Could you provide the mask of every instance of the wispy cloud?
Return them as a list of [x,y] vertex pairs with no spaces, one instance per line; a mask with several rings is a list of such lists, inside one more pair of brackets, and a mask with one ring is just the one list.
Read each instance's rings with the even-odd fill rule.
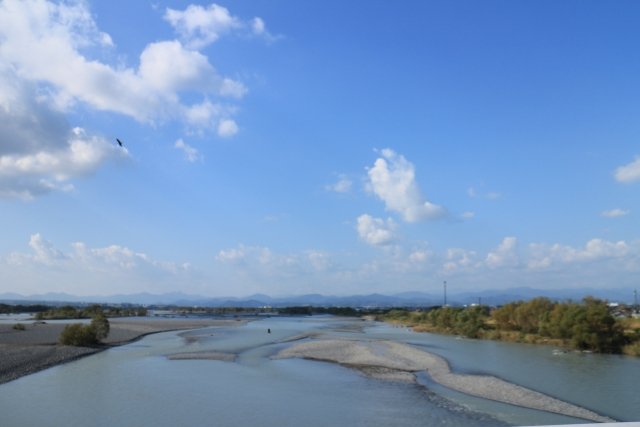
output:
[[194,162],[201,161],[203,158],[199,151],[193,147],[184,142],[182,139],[178,139],[174,145],[175,148],[181,150],[184,154],[186,160],[192,163]]
[[615,209],[608,210],[601,212],[601,214],[600,215],[604,217],[611,218],[615,218],[622,217],[628,215],[632,211],[617,208]]
[[332,184],[325,186],[326,191],[330,191],[343,194],[348,193],[351,191],[353,184],[352,180],[347,177],[347,176],[343,174],[339,174],[336,182]]
[[503,196],[499,193],[494,191],[483,193],[478,192],[474,187],[471,187],[467,189],[467,195],[472,198],[481,198],[489,200],[496,200],[501,198]]

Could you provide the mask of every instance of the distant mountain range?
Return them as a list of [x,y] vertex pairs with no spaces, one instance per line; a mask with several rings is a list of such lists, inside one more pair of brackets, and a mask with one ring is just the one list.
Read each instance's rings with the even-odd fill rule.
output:
[[[242,298],[236,297],[208,297],[178,293],[153,294],[145,293],[105,296],[78,296],[62,293],[51,293],[25,296],[15,293],[0,294],[0,302],[11,303],[54,303],[58,304],[69,303],[73,304],[88,303],[150,305],[199,306],[208,307],[260,307],[264,306],[281,307],[289,306],[360,307],[401,307],[434,306],[443,304],[443,295],[420,292],[404,292],[390,295],[375,294],[341,296],[330,296],[318,294],[310,294],[294,296],[274,297],[263,294],[257,294]],[[453,293],[447,295],[447,303],[451,305],[461,305],[479,303],[487,305],[501,305],[512,301],[527,300],[540,296],[544,296],[554,300],[579,300],[588,295],[614,302],[627,303],[634,303],[634,289],[564,289],[548,290],[520,287],[501,290],[493,290]]]

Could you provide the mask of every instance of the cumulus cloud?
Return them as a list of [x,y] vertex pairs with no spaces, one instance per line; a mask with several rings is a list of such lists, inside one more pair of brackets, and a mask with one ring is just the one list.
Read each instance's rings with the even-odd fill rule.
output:
[[123,292],[129,292],[129,283],[136,283],[137,289],[148,291],[167,290],[175,286],[179,279],[189,283],[191,268],[190,264],[158,260],[145,253],[133,250],[125,246],[115,245],[93,248],[82,242],[71,243],[71,250],[65,251],[57,248],[52,242],[47,240],[39,233],[34,233],[29,240],[30,252],[13,252],[4,257],[0,257],[0,276],[12,278],[13,283],[27,284],[37,291],[71,292],[84,295]]
[[[126,157],[126,150],[115,151],[107,140],[66,122],[65,112],[80,108],[122,114],[143,123],[158,125],[170,121],[183,122],[187,130],[199,132],[214,130],[220,137],[230,137],[238,132],[238,124],[231,118],[237,109],[233,102],[242,99],[249,89],[241,82],[219,74],[206,56],[196,49],[204,44],[211,43],[237,26],[239,21],[224,8],[214,4],[205,10],[200,6],[189,6],[184,11],[168,10],[164,18],[182,35],[183,40],[161,40],[148,43],[140,53],[137,64],[129,66],[120,63],[114,66],[96,59],[105,49],[112,53],[115,47],[111,37],[99,29],[85,1],[54,3],[46,0],[5,0],[0,3],[0,161],[2,165],[0,176],[0,196],[31,198],[51,191],[73,189],[70,179],[96,171],[109,158]],[[241,24],[248,29],[252,24],[248,21]]]
[[386,220],[375,218],[367,214],[363,214],[357,218],[357,224],[356,228],[360,239],[369,244],[375,246],[382,246],[392,244],[396,239],[396,235],[395,231],[397,227],[394,221],[390,217]]
[[218,136],[226,138],[230,137],[236,134],[239,129],[235,121],[231,119],[224,119],[219,122],[217,129]]
[[49,241],[45,240],[38,232],[30,237],[29,245],[34,253],[32,257],[33,260],[39,262],[50,265],[53,264],[57,261],[67,259],[68,257],[58,250],[54,248],[53,244]]
[[192,163],[197,161],[202,160],[202,157],[198,150],[184,142],[182,139],[178,139],[174,145],[175,148],[181,150],[184,154],[186,160]]
[[232,15],[228,9],[213,2],[210,6],[190,5],[184,10],[166,9],[164,19],[171,24],[182,40],[191,49],[201,49],[213,43],[225,34],[236,33],[260,37],[269,42],[273,42],[281,37],[275,36],[269,32],[263,19],[258,16],[246,21]]
[[412,263],[422,264],[426,262],[432,254],[428,251],[424,250],[415,250],[409,254],[409,261]]
[[199,49],[204,47],[216,41],[223,35],[243,26],[241,20],[236,17],[232,16],[227,8],[214,4],[212,4],[207,7],[196,5],[189,5],[186,9],[181,11],[168,8],[165,13],[164,19],[170,23],[190,48]]
[[389,149],[385,149],[380,152],[381,157],[376,160],[373,167],[368,169],[369,189],[384,202],[387,210],[398,212],[406,222],[415,222],[427,219],[434,219],[443,217],[447,214],[445,209],[424,199],[416,182],[414,165],[402,156]]
[[612,242],[596,238],[588,241],[583,248],[576,248],[566,245],[556,244],[552,245],[536,244],[531,244],[530,249],[531,255],[527,266],[532,269],[543,269],[551,267],[553,265],[587,262],[616,258],[622,258],[626,256],[630,253],[630,245],[624,241]]
[[479,265],[477,258],[477,254],[475,251],[458,248],[450,248],[446,250],[445,256],[445,260],[443,264],[443,269],[444,273],[451,273],[468,270],[474,268]]
[[69,191],[73,189],[72,179],[93,173],[109,160],[120,159],[129,156],[126,149],[116,148],[114,144],[97,135],[91,135],[82,128],[71,128],[64,115],[50,106],[46,100],[38,98],[36,88],[33,84],[20,80],[10,68],[0,65],[0,197],[16,197],[28,200],[55,190]]
[[[7,0],[0,5],[0,53],[5,62],[12,65],[18,75],[27,80],[44,85],[51,91],[52,100],[65,100],[64,104],[72,104],[79,101],[94,109],[120,113],[144,122],[159,122],[172,119],[181,119],[181,113],[189,104],[182,102],[181,95],[186,92],[194,92],[222,96],[228,95],[231,79],[219,76],[204,54],[185,48],[178,40],[151,42],[141,52],[137,69],[122,67],[116,68],[83,55],[79,47],[96,45],[96,30],[88,31],[97,27],[84,3],[77,3],[71,6],[34,0],[19,1]],[[234,96],[241,94],[241,83],[234,81],[236,88]],[[69,7],[75,8],[73,14],[68,11]]]
[[616,218],[628,215],[630,212],[630,210],[626,210],[617,208],[616,209],[608,210],[601,212],[601,216],[609,218]]
[[277,253],[267,247],[257,246],[249,246],[241,244],[234,248],[220,250],[215,258],[219,263],[233,266],[239,272],[246,274],[252,274],[259,278],[263,277],[274,278],[289,278],[304,275],[308,275],[326,271],[332,266],[331,256],[327,252],[312,250],[289,254]]
[[640,157],[636,157],[636,159],[630,163],[619,167],[615,170],[614,175],[615,179],[620,182],[627,183],[635,182],[640,180]]
[[515,237],[505,237],[498,247],[487,255],[485,262],[491,268],[495,268],[509,266],[514,266],[518,264],[518,257],[516,252],[517,240]]
[[15,264],[23,264],[31,262],[49,265],[66,265],[71,273],[81,270],[107,270],[111,268],[118,267],[130,270],[134,268],[146,266],[160,269],[165,271],[174,272],[181,270],[188,269],[188,265],[155,260],[147,254],[134,251],[126,247],[118,245],[112,245],[100,248],[89,248],[84,242],[75,242],[71,245],[73,250],[66,253],[56,248],[53,243],[43,238],[39,232],[30,236],[29,244],[32,254],[15,252],[9,255],[9,260]]

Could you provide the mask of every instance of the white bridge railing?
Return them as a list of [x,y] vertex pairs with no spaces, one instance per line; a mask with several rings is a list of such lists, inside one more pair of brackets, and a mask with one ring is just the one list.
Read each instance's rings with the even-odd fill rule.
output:
[[619,422],[615,423],[599,423],[577,424],[566,424],[560,425],[544,426],[547,427],[592,427],[596,426],[601,427],[640,427],[640,422]]

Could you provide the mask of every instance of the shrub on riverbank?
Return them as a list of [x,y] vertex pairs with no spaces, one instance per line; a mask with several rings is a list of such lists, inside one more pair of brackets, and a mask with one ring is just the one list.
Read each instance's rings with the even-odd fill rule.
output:
[[101,340],[107,337],[110,328],[109,323],[105,316],[101,313],[97,313],[94,317],[89,325],[77,324],[71,324],[66,326],[62,332],[59,339],[60,344],[64,345],[79,346],[93,346],[99,344]]
[[492,316],[496,323],[497,330],[515,331],[568,342],[573,348],[604,353],[620,353],[627,340],[622,327],[611,314],[605,301],[586,296],[581,304],[571,302],[559,303],[553,302],[546,298],[537,298],[527,302],[517,302],[508,304],[493,311]]
[[520,301],[507,304],[490,312],[488,307],[484,306],[434,308],[425,312],[410,312],[406,310],[392,310],[381,318],[384,320],[412,326],[415,330],[463,335],[470,338],[483,338],[507,341],[561,345],[581,350],[586,350],[604,353],[617,353],[640,354],[640,334],[635,323],[629,326],[613,317],[606,302],[588,296],[581,303],[567,302],[561,303],[553,302],[547,298],[537,298],[527,302]]

